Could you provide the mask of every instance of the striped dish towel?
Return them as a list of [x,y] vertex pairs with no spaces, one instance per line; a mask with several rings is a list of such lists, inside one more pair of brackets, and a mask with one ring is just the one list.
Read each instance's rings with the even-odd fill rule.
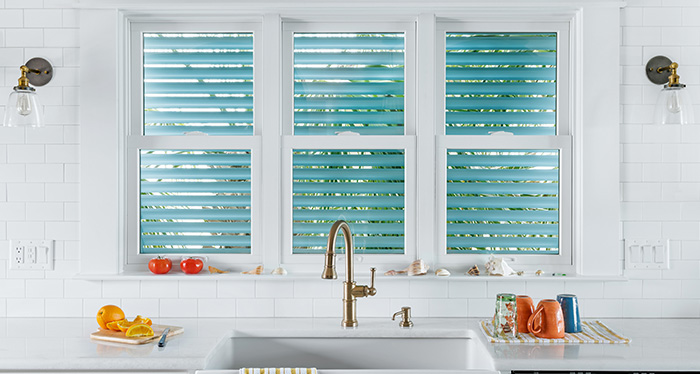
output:
[[566,333],[564,338],[560,339],[549,339],[539,338],[530,333],[519,333],[517,338],[505,338],[494,336],[493,331],[493,326],[491,320],[484,320],[480,322],[482,331],[488,340],[492,343],[525,344],[627,344],[631,340],[617,333],[600,321],[596,320],[592,321],[582,321],[582,332],[578,333]]
[[239,374],[317,374],[317,368],[239,368]]

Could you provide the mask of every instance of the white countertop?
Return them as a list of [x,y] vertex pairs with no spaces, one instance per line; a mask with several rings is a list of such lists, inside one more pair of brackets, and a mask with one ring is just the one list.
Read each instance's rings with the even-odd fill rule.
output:
[[[360,325],[355,331],[340,328],[340,318],[275,318],[255,319],[245,318],[231,319],[209,318],[177,319],[159,319],[154,322],[185,327],[184,334],[172,338],[162,351],[153,344],[134,346],[92,341],[88,335],[97,329],[96,321],[90,318],[0,318],[0,370],[162,370],[191,371],[204,368],[207,355],[221,340],[231,335],[233,331],[264,336],[288,336],[303,333],[309,336],[347,336],[351,335],[378,336],[387,334],[418,337],[435,334],[456,334],[472,328],[483,342],[483,337],[477,326],[478,319],[458,318],[414,318],[414,329],[399,329],[398,324],[388,319],[367,318],[359,319]],[[484,343],[498,370],[646,370],[700,370],[700,356],[697,343],[700,334],[700,319],[602,319],[610,327],[632,339],[631,344],[613,345],[521,345]]]

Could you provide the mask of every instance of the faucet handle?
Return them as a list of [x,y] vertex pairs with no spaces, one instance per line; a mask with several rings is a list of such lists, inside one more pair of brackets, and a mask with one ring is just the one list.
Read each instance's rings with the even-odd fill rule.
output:
[[375,286],[375,278],[376,268],[372,267],[371,269],[370,267],[371,282],[368,290],[369,296],[373,296],[376,295],[377,292]]

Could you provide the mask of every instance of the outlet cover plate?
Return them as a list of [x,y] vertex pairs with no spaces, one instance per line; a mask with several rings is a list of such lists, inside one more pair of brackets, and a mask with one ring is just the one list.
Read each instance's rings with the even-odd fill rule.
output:
[[670,243],[669,239],[654,239],[632,238],[627,238],[624,240],[625,254],[624,258],[625,262],[625,269],[670,269]]
[[54,240],[12,240],[10,243],[10,253],[9,268],[12,270],[53,270],[54,266]]

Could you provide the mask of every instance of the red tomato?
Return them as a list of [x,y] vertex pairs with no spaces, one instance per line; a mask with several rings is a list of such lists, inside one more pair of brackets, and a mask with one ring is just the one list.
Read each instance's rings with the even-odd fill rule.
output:
[[202,270],[203,266],[203,261],[198,258],[185,258],[180,263],[180,267],[183,272],[187,274],[197,274]]
[[170,259],[159,256],[150,260],[148,266],[150,271],[155,274],[166,274],[171,270],[172,266],[172,262]]

